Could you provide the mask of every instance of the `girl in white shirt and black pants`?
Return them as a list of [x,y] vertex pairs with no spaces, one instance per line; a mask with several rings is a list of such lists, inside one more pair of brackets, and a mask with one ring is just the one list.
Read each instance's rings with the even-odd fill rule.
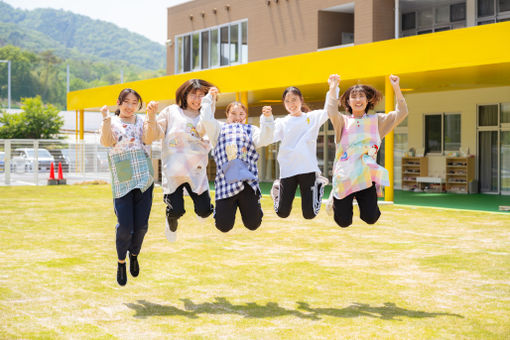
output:
[[317,215],[320,209],[324,187],[328,183],[327,179],[321,176],[316,155],[317,139],[320,128],[328,119],[327,111],[323,109],[310,111],[304,103],[303,97],[299,89],[295,87],[288,87],[283,94],[284,105],[289,114],[283,118],[275,119],[275,125],[274,142],[281,141],[279,148],[278,159],[280,170],[280,179],[275,181],[271,192],[274,202],[274,207],[278,216],[285,218],[290,214],[297,187],[299,184],[302,200],[302,214],[305,219],[312,219]]

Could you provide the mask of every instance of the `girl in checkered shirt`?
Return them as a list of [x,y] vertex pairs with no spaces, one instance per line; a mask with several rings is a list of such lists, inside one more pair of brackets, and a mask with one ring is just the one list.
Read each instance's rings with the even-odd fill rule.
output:
[[129,251],[130,272],[133,277],[138,276],[139,272],[138,256],[140,252],[144,237],[148,229],[148,220],[152,205],[154,174],[150,157],[150,145],[157,137],[159,133],[156,117],[157,103],[149,102],[147,109],[148,116],[137,115],[136,111],[142,109],[142,97],[134,90],[128,88],[121,91],[117,101],[118,108],[114,116],[110,116],[106,105],[101,108],[103,118],[100,141],[103,146],[112,148],[109,152],[109,160],[112,179],[112,189],[114,200],[114,209],[117,217],[116,234],[116,246],[118,259],[117,274],[117,283],[123,287],[127,282],[125,257]]
[[214,216],[216,228],[223,232],[228,232],[233,228],[237,209],[239,207],[244,226],[250,230],[255,230],[260,226],[263,215],[260,203],[261,194],[258,183],[258,172],[257,167],[258,153],[255,149],[272,143],[274,128],[274,124],[271,107],[267,106],[263,108],[263,114],[260,118],[260,128],[246,123],[247,117],[247,109],[242,103],[236,102],[230,103],[226,109],[227,123],[218,122],[214,117],[215,103],[218,92],[217,88],[211,88],[202,101],[201,122],[213,146],[213,154],[217,167],[217,172],[215,182],[215,212]]

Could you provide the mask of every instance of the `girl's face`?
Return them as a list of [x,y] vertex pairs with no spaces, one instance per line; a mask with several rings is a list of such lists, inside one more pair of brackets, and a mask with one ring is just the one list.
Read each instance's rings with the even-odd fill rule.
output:
[[118,117],[125,118],[131,118],[135,113],[139,106],[138,98],[132,93],[128,93],[124,98],[122,102],[118,104],[120,112]]
[[191,110],[196,111],[200,110],[202,100],[205,95],[204,91],[200,89],[196,89],[189,92],[186,98],[187,104],[187,109]]
[[301,112],[302,104],[303,102],[300,96],[297,95],[291,92],[288,92],[285,96],[284,103],[286,110],[291,114],[295,114],[293,115],[300,114]]
[[227,114],[227,123],[231,124],[234,123],[244,123],[246,120],[247,115],[243,108],[239,106],[235,105],[237,106],[233,106]]
[[349,106],[351,107],[353,115],[356,116],[362,116],[365,114],[365,110],[368,104],[368,101],[365,93],[360,91],[356,91],[358,92],[351,92],[349,96]]

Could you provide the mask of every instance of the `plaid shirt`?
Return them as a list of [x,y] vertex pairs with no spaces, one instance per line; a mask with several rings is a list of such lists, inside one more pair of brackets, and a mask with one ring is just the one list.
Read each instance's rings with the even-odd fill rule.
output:
[[143,130],[143,118],[137,117],[134,124],[128,124],[124,123],[117,117],[112,117],[112,132],[115,137],[117,142],[109,153],[109,164],[111,172],[112,180],[111,179],[113,198],[121,198],[134,189],[139,189],[143,192],[151,186],[154,180],[154,172],[148,152],[149,147],[143,144],[142,140]]
[[[217,173],[215,181],[215,199],[218,200],[228,198],[236,195],[244,189],[244,182],[241,181],[228,184],[222,170],[224,166],[229,160],[227,154],[227,146],[233,146],[237,151],[236,158],[240,159],[248,165],[248,170],[258,179],[257,161],[259,157],[253,142],[253,125],[235,123],[237,124],[226,124],[222,125],[219,135],[217,144],[213,151],[213,155],[217,166]],[[247,183],[252,187],[255,192],[260,193],[258,180],[248,180]]]

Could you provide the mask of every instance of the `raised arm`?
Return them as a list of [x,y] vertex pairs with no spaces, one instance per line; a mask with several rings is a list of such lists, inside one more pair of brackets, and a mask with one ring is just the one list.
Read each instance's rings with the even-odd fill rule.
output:
[[215,147],[217,143],[221,127],[221,123],[214,118],[215,106],[216,98],[218,94],[218,89],[214,87],[211,87],[207,95],[202,99],[200,113],[200,121],[199,123],[205,130],[213,147]]
[[105,146],[106,147],[111,147],[115,145],[117,141],[115,137],[112,132],[111,125],[111,117],[109,113],[108,107],[105,105],[101,108],[101,111],[103,119],[101,129],[100,141],[101,145]]
[[400,79],[397,75],[390,75],[389,79],[395,93],[396,105],[396,109],[386,114],[379,114],[379,131],[381,138],[382,138],[404,120],[408,113],[407,105],[404,97],[401,91],[399,83]]
[[327,112],[335,131],[335,140],[337,143],[340,139],[342,130],[344,126],[344,120],[341,115],[338,109],[338,96],[340,91],[339,86],[340,76],[336,74],[330,75],[328,80],[329,88],[328,94],[326,100],[325,109]]
[[272,143],[274,138],[275,125],[274,118],[272,114],[272,108],[269,106],[264,106],[262,110],[262,114],[260,117],[260,128],[255,127],[253,137],[253,142],[256,148],[266,146]]
[[162,128],[158,124],[156,120],[156,114],[158,106],[158,102],[151,101],[147,106],[147,111],[148,119],[144,121],[143,132],[143,143],[147,145],[151,144],[152,142],[161,138],[164,134]]

